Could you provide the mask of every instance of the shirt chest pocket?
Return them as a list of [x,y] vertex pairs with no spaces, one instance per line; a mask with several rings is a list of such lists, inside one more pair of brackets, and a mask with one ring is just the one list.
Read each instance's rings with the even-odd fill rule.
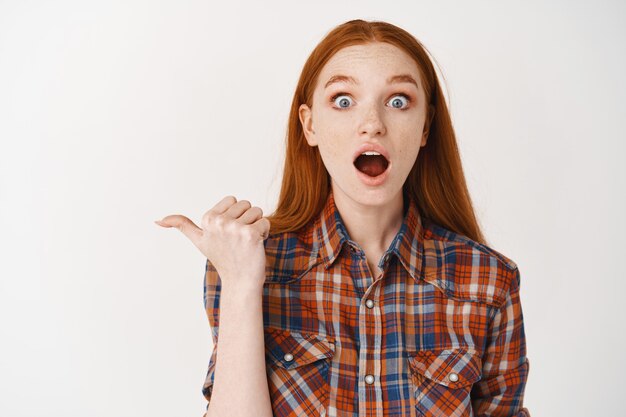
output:
[[408,360],[411,377],[411,388],[417,416],[422,417],[451,417],[473,417],[470,394],[473,384],[482,378],[482,361],[477,351],[458,346],[458,348],[413,351],[408,353]]
[[326,416],[329,401],[330,383],[329,378],[331,363],[335,347],[333,341],[326,336],[314,333],[295,332],[286,330],[266,327],[265,332],[265,346],[267,363],[268,385],[273,408],[275,416]]

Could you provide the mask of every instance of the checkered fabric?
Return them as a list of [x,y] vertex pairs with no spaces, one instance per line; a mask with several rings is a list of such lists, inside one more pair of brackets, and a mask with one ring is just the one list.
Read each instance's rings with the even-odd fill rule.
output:
[[[412,198],[405,198],[403,225],[377,265],[384,273],[374,278],[360,245],[350,239],[331,192],[318,216],[298,231],[271,235],[265,242],[267,264],[263,295],[267,378],[274,416],[344,416],[354,417],[421,416],[499,416],[530,417],[529,410],[522,405],[529,370],[520,297],[520,272],[514,262],[493,249],[422,218]],[[204,304],[211,328],[214,345],[202,391],[208,402],[211,397],[219,338],[219,305],[221,280],[211,262],[207,260],[204,279]]]

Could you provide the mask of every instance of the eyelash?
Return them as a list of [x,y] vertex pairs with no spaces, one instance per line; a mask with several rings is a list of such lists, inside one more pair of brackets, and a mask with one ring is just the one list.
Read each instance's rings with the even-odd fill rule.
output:
[[[412,102],[412,98],[407,94],[403,93],[398,93],[391,97],[399,96],[403,96],[407,101],[407,107],[401,109],[397,109],[403,111],[408,110]],[[330,98],[330,103],[334,103],[337,97],[344,95],[350,96],[350,94],[345,92],[339,92],[335,94]],[[336,109],[342,111],[342,110],[346,110],[348,108],[333,107]]]

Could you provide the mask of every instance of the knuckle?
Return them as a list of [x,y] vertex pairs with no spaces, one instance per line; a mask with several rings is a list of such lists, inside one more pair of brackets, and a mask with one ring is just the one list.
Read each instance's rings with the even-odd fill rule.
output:
[[230,234],[231,235],[238,235],[240,232],[240,226],[238,222],[234,220],[225,221],[222,222],[222,230],[226,233]]
[[212,210],[208,210],[202,217],[201,222],[203,226],[206,225],[208,226],[213,220],[215,216],[215,212],[212,211]]
[[241,235],[243,239],[247,242],[251,241],[255,238],[256,233],[253,227],[243,227],[241,231]]
[[211,222],[217,227],[219,228],[224,229],[228,222],[226,217],[222,215],[218,215],[211,218]]

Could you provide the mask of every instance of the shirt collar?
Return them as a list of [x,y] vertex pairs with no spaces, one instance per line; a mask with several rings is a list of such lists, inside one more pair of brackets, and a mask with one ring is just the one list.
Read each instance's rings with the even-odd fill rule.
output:
[[[405,198],[408,198],[408,206],[401,227],[389,247],[384,253],[378,266],[383,269],[391,254],[395,254],[408,273],[417,281],[422,276],[422,263],[424,250],[423,245],[424,240],[422,219],[414,200],[405,193]],[[351,240],[334,200],[334,196],[331,190],[314,225],[314,236],[319,255],[324,263],[326,270],[332,265],[342,250],[344,243],[355,247],[359,246]]]

